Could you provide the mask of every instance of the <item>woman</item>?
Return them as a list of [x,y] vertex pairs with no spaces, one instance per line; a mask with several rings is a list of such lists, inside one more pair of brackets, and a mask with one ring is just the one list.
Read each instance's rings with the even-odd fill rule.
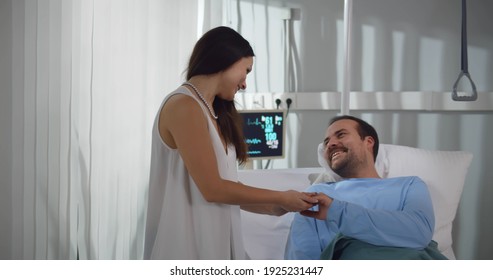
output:
[[144,258],[149,259],[245,259],[245,253],[241,236],[240,207],[253,212],[280,216],[288,211],[300,211],[308,209],[317,201],[308,194],[292,191],[279,192],[247,186],[238,182],[236,160],[243,164],[247,158],[247,148],[243,138],[240,117],[234,106],[234,95],[238,90],[246,88],[246,76],[252,70],[254,53],[249,43],[233,29],[225,27],[217,27],[205,33],[195,46],[189,62],[186,82],[165,98],[156,117],[153,129],[153,136],[149,199]]

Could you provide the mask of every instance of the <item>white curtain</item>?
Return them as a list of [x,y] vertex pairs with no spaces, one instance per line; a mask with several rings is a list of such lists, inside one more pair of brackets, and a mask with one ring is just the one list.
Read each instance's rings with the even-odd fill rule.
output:
[[138,259],[142,257],[147,193],[148,168],[150,156],[150,134],[154,116],[163,97],[183,81],[183,72],[197,35],[197,1],[151,0],[16,0],[12,2],[12,175],[12,259]]

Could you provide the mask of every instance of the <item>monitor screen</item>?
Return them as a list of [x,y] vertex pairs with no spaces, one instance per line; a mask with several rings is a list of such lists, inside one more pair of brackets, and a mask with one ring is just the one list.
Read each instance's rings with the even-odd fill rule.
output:
[[243,110],[239,112],[243,119],[243,128],[244,134],[248,148],[248,154],[251,159],[260,159],[283,158],[284,154],[285,124],[284,110]]

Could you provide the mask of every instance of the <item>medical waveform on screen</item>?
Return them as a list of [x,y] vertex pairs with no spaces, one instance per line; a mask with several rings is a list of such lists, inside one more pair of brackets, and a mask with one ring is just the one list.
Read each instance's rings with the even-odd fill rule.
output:
[[251,112],[247,111],[241,113],[244,123],[244,133],[248,147],[248,153],[250,157],[263,158],[282,157],[284,154],[282,141],[284,136],[284,115],[282,111]]
[[260,139],[255,138],[253,139],[246,139],[246,143],[250,145],[251,144],[255,145],[258,144],[262,143],[262,140]]

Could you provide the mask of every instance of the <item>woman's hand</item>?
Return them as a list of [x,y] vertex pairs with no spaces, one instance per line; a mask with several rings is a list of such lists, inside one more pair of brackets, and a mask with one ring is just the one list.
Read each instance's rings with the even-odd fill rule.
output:
[[289,190],[282,192],[283,197],[282,202],[280,206],[283,209],[288,212],[298,212],[306,210],[312,207],[318,203],[318,201],[314,195],[309,193],[298,192],[298,191]]
[[317,193],[319,194],[313,195],[313,198],[316,198],[318,201],[318,211],[306,210],[300,212],[300,214],[309,217],[315,218],[321,220],[325,220],[327,217],[329,209],[333,200],[332,198],[322,193]]

